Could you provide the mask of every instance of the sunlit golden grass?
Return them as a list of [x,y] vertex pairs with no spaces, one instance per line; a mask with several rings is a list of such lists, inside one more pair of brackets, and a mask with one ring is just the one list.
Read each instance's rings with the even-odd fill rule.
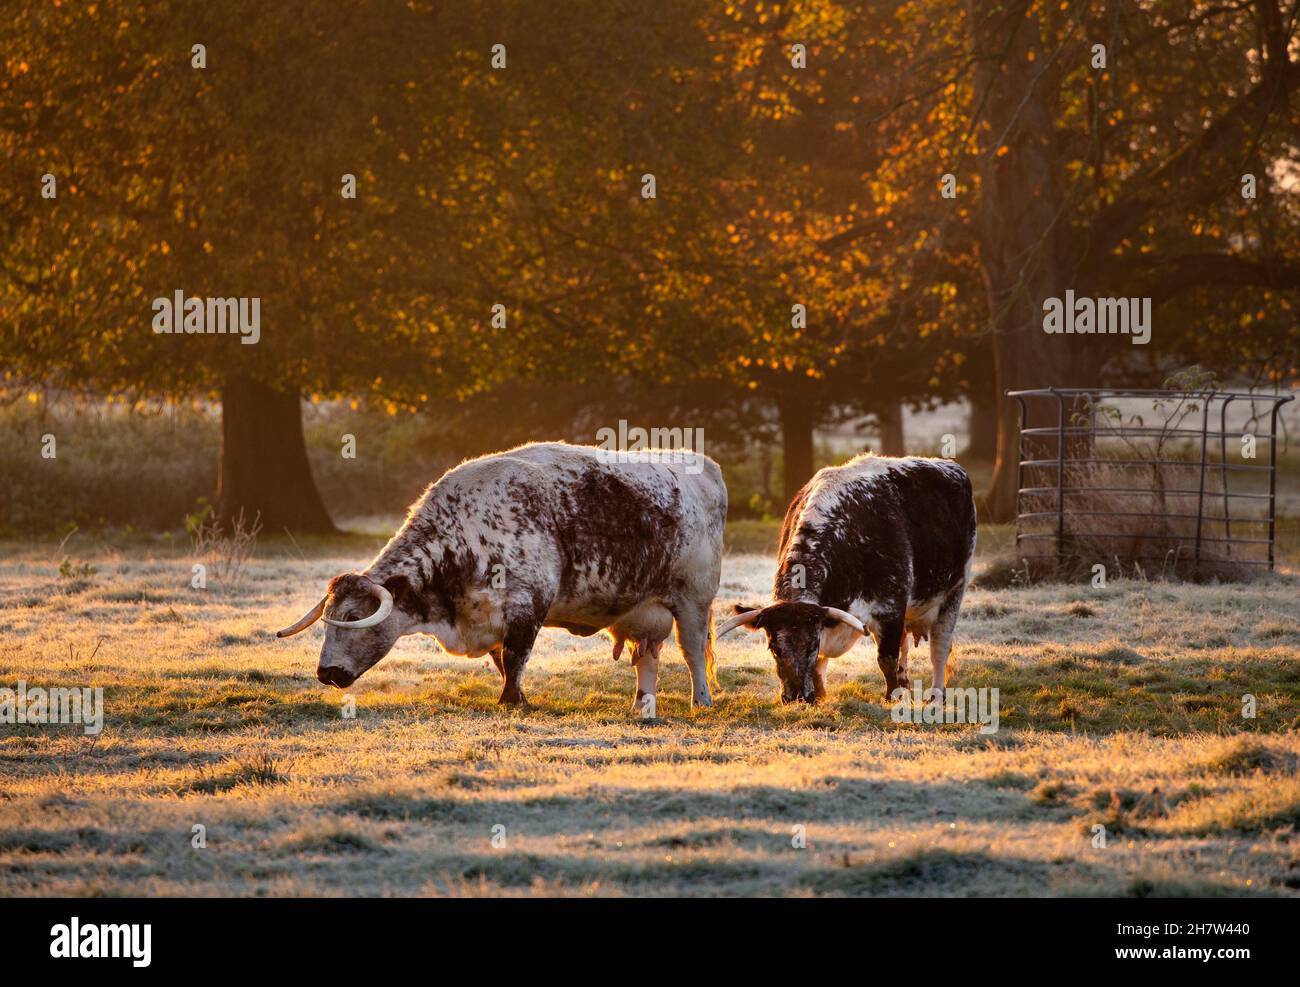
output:
[[[374,547],[364,539],[264,544],[238,587],[192,590],[185,551],[138,539],[80,547],[98,572],[73,584],[59,578],[52,546],[5,544],[0,567],[0,684],[104,686],[106,726],[98,738],[70,726],[0,726],[0,894],[728,894],[1289,894],[1300,890],[1300,856],[1293,844],[1299,802],[1300,626],[1293,575],[1233,587],[1124,582],[971,592],[959,630],[952,685],[1000,689],[1001,730],[986,736],[973,727],[892,723],[871,649],[861,645],[831,666],[828,700],[819,707],[780,706],[769,658],[757,638],[741,634],[720,642],[721,694],[712,710],[689,710],[686,669],[671,644],[665,650],[657,721],[631,716],[632,669],[611,661],[605,642],[546,631],[528,668],[529,709],[497,708],[498,679],[487,661],[445,657],[426,639],[408,639],[352,688],[356,718],[344,718],[341,694],[314,681],[319,630],[280,642],[270,632],[307,607],[331,574],[361,564]],[[773,566],[769,556],[733,555],[726,561],[719,605],[765,599]],[[929,676],[925,645],[913,652],[912,676]],[[1107,848],[1092,848],[1092,826],[1107,825]],[[1255,696],[1257,718],[1242,719],[1243,694]],[[192,846],[201,825],[207,846]]]

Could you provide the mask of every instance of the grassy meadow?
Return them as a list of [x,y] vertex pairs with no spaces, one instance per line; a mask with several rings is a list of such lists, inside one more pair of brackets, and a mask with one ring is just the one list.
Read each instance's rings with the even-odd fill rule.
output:
[[[999,688],[1001,729],[897,724],[890,719],[872,649],[862,643],[830,666],[827,702],[815,708],[780,706],[771,662],[759,637],[738,633],[719,643],[721,692],[713,709],[690,711],[686,672],[674,643],[663,652],[658,720],[640,721],[629,711],[635,675],[603,642],[545,630],[528,668],[529,709],[508,712],[495,705],[500,683],[489,661],[443,656],[431,638],[409,638],[351,688],[356,716],[343,716],[344,695],[314,680],[320,629],[283,641],[272,635],[317,600],[328,576],[365,564],[391,521],[371,521],[368,533],[317,541],[264,538],[243,570],[191,589],[192,548],[181,539],[76,533],[65,542],[0,542],[0,685],[104,686],[104,732],[86,737],[78,726],[0,726],[0,895],[1300,895],[1300,593],[1294,569],[1241,586],[1137,581],[970,591],[958,630],[952,685]],[[765,600],[772,572],[772,524],[734,524],[718,605]],[[983,531],[979,570],[1008,538],[1005,528]],[[911,674],[929,676],[925,644],[912,651]],[[1245,693],[1257,697],[1257,718],[1241,718]],[[1107,847],[1093,848],[1093,825],[1106,826]],[[207,846],[192,846],[201,825]]]

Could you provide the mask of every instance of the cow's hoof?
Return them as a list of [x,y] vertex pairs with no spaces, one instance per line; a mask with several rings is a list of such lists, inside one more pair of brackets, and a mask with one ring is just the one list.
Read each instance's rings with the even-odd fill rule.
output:
[[712,707],[713,703],[711,697],[707,696],[701,697],[693,697],[692,702],[692,709]]
[[498,701],[498,705],[519,707],[528,705],[522,690],[504,690]]

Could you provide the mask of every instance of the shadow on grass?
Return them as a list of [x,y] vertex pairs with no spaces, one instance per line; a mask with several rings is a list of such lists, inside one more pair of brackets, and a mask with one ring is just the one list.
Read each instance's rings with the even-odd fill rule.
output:
[[845,853],[837,864],[802,867],[802,858],[752,860],[665,856],[654,860],[619,861],[617,856],[593,859],[520,853],[462,855],[432,863],[441,876],[434,884],[453,891],[459,882],[477,882],[485,888],[518,889],[536,885],[611,885],[636,893],[781,896],[794,891],[819,896],[852,897],[893,896],[953,896],[1102,894],[1123,897],[1203,897],[1245,895],[1245,890],[1212,881],[1184,880],[1119,875],[1078,862],[1055,864],[1012,856],[938,848],[864,860]]
[[[356,721],[343,719],[343,693],[325,691],[306,675],[269,673],[210,665],[105,687],[106,729],[148,728],[176,734],[230,731],[259,725],[282,730],[338,724],[347,727],[465,715],[507,720],[635,724],[651,733],[684,721],[703,727],[725,724],[775,730],[952,732],[980,746],[997,740],[971,724],[895,724],[882,698],[883,684],[875,672],[838,687],[818,706],[780,704],[766,678],[745,669],[720,672],[722,687],[711,709],[691,710],[686,671],[674,668],[661,674],[658,721],[637,721],[629,709],[631,677],[626,668],[597,667],[540,675],[529,687],[530,705],[514,709],[498,707],[496,678],[477,668],[433,668],[415,688],[386,681],[355,686]],[[948,685],[960,689],[998,689],[1000,732],[1025,729],[1103,734],[1129,730],[1165,737],[1194,733],[1270,733],[1294,729],[1300,719],[1300,659],[1268,656],[1248,659],[1205,656],[1152,660],[1117,645],[1029,663],[996,658],[963,660]],[[1256,717],[1243,719],[1243,696],[1254,696]],[[926,671],[918,660],[911,670],[916,677]]]
[[329,805],[330,811],[383,820],[485,825],[509,818],[535,834],[604,830],[614,824],[631,827],[654,821],[769,823],[785,830],[797,823],[850,823],[875,829],[904,819],[939,820],[956,819],[1014,824],[1032,816],[1022,792],[966,784],[883,781],[828,777],[815,787],[795,789],[770,785],[734,786],[724,791],[704,790],[600,788],[581,795],[544,795],[476,800],[393,789],[359,793]]

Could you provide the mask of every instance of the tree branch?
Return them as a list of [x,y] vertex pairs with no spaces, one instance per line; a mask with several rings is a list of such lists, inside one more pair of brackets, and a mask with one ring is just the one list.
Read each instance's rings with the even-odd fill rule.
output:
[[1148,255],[1108,259],[1100,269],[1097,283],[1100,291],[1111,285],[1136,283],[1138,290],[1152,298],[1155,306],[1199,285],[1210,284],[1272,288],[1277,290],[1300,291],[1300,265],[1288,259],[1273,257],[1251,260],[1235,254],[1195,253],[1173,257]]
[[1226,114],[1185,144],[1165,162],[1137,173],[1125,183],[1126,190],[1094,217],[1090,246],[1081,266],[1086,269],[1097,269],[1105,266],[1104,259],[1116,245],[1158,210],[1171,207],[1188,208],[1202,205],[1226,195],[1233,184],[1225,167],[1238,163],[1227,159],[1233,155],[1244,155],[1261,130],[1261,124],[1277,107],[1278,101],[1300,85],[1300,65],[1289,62],[1274,72],[1266,72],[1262,82],[1236,102]]

